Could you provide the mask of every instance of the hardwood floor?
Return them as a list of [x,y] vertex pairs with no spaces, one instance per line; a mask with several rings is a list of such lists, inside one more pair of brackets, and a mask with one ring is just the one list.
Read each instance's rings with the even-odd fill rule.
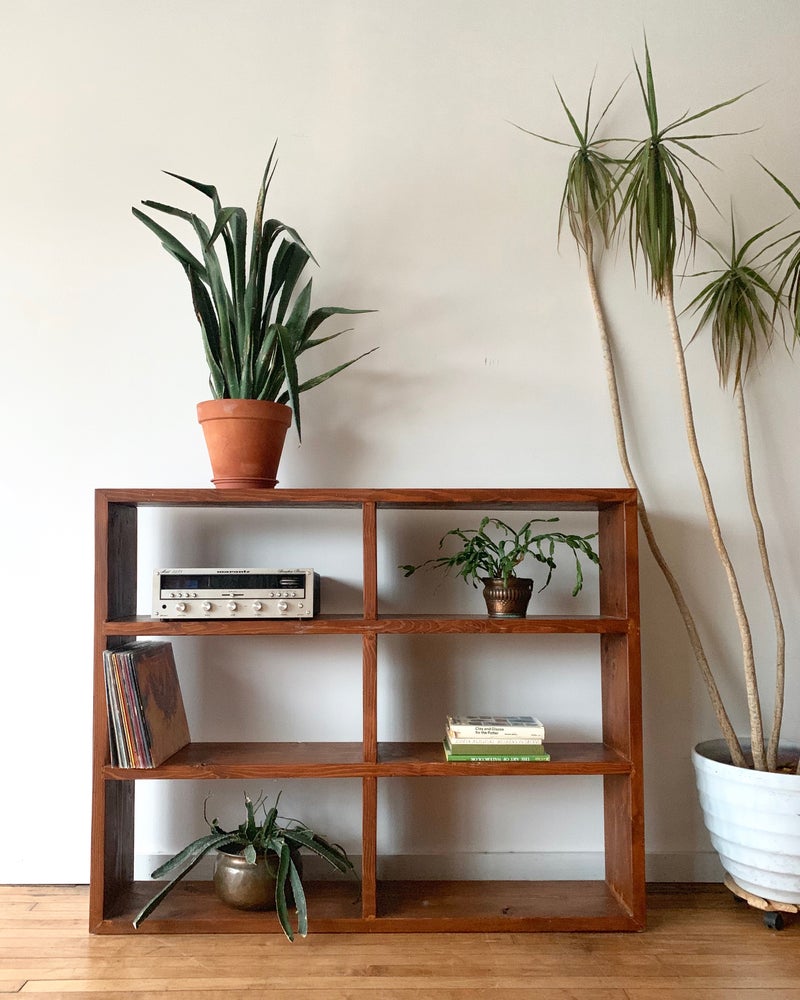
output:
[[0,995],[99,1000],[191,1000],[256,1000],[477,1000],[483,998],[534,1000],[800,1000],[800,918],[791,918],[782,932],[766,929],[758,912],[737,901],[721,886],[654,885],[648,888],[648,930],[640,934],[399,934],[315,935],[291,944],[278,935],[90,936],[87,931],[87,887],[0,886]]

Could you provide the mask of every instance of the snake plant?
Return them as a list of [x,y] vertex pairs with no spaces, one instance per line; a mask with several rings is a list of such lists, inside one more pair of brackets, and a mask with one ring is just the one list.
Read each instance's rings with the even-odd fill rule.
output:
[[[308,280],[298,292],[299,281],[309,261],[317,262],[297,232],[277,219],[264,219],[266,196],[276,168],[275,145],[270,153],[258,193],[248,256],[247,243],[248,220],[244,208],[223,206],[216,187],[170,172],[164,172],[207,196],[213,203],[214,220],[210,226],[194,213],[155,201],[143,200],[145,207],[188,222],[199,240],[200,256],[193,254],[183,242],[136,206],[132,213],[159,238],[165,250],[180,263],[188,279],[195,311],[202,333],[213,397],[267,400],[291,405],[299,439],[301,435],[299,396],[373,352],[368,351],[325,372],[300,381],[297,362],[301,354],[348,331],[344,330],[325,337],[314,337],[321,324],[334,315],[357,314],[372,311],[329,306],[311,309],[312,279]],[[223,239],[226,268],[217,252],[218,239]]]

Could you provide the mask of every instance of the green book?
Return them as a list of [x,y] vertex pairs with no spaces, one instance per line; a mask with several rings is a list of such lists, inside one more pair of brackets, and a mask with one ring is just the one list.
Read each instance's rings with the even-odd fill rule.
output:
[[541,753],[484,754],[468,753],[461,754],[452,752],[448,747],[447,741],[442,741],[447,762],[525,762],[550,761],[550,755],[542,749]]

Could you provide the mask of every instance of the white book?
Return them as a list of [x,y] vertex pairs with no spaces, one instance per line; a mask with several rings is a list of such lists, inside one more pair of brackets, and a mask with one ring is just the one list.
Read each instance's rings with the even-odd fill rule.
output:
[[527,740],[533,742],[542,742],[545,734],[544,725],[533,716],[447,716],[447,727],[452,738],[459,739],[471,738],[479,742],[485,742],[489,737],[504,741],[510,738]]

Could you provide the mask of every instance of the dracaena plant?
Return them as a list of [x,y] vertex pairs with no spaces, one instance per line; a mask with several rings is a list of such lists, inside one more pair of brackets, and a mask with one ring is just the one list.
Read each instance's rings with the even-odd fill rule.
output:
[[322,858],[342,874],[354,874],[353,866],[343,848],[330,843],[299,820],[286,819],[278,815],[279,793],[273,806],[268,809],[264,799],[260,798],[255,802],[245,794],[246,819],[235,830],[224,831],[216,818],[209,822],[204,802],[204,817],[211,832],[193,841],[152,873],[151,878],[159,879],[179,869],[140,911],[133,922],[136,928],[149,916],[178,883],[212,850],[226,850],[241,853],[247,862],[254,865],[258,857],[266,855],[273,863],[275,875],[275,901],[277,918],[286,937],[291,941],[295,933],[289,911],[289,893],[294,900],[297,922],[297,933],[306,937],[308,924],[306,898],[296,857],[300,849],[307,849]]
[[582,555],[599,566],[599,557],[590,543],[597,533],[584,536],[554,532],[539,533],[533,524],[557,522],[559,517],[530,519],[517,529],[498,519],[488,516],[483,518],[476,529],[453,528],[441,538],[439,544],[440,550],[451,537],[461,542],[461,547],[452,555],[435,557],[416,565],[412,564],[401,566],[406,577],[424,567],[456,570],[456,574],[476,587],[483,578],[501,579],[506,586],[518,566],[528,557],[547,567],[547,576],[540,592],[549,585],[556,566],[555,553],[557,545],[564,546],[574,557],[576,580],[572,595],[576,596],[583,587],[583,569],[580,559]]
[[[760,770],[776,770],[784,684],[782,624],[753,486],[744,398],[745,379],[759,349],[770,345],[784,303],[781,292],[787,289],[796,329],[800,237],[796,233],[778,259],[785,265],[785,275],[779,285],[772,284],[773,270],[755,246],[773,230],[768,227],[739,247],[733,230],[730,255],[718,251],[724,263],[690,305],[701,312],[699,328],[710,324],[721,383],[732,377],[739,421],[746,488],[767,590],[775,617],[777,657],[775,714],[769,740],[765,740],[750,626],[738,580],[723,535],[698,440],[683,341],[675,301],[674,273],[691,261],[700,233],[691,186],[707,194],[695,172],[695,164],[709,161],[699,148],[709,139],[740,133],[696,132],[693,124],[742,99],[744,93],[663,124],[660,118],[650,54],[645,41],[644,68],[634,61],[648,127],[645,136],[615,157],[607,152],[609,143],[623,142],[589,133],[588,102],[586,123],[582,129],[561,99],[578,142],[581,171],[570,167],[562,208],[567,204],[571,230],[586,258],[591,291],[602,339],[621,461],[630,486],[636,486],[627,453],[615,373],[612,340],[606,324],[592,257],[592,229],[599,231],[605,245],[616,239],[626,244],[634,270],[643,264],[651,292],[664,305],[676,364],[687,441],[713,541],[726,576],[741,642],[744,681],[750,725],[752,765]],[[672,572],[656,544],[641,500],[642,528],[675,599],[734,765],[749,765],[722,700],[696,621]],[[591,187],[586,187],[591,160],[586,153],[602,149],[602,160],[592,166]],[[800,204],[786,187],[775,178],[799,208]],[[607,221],[613,212],[611,232]]]
[[[315,336],[321,324],[334,315],[352,315],[372,311],[331,306],[311,309],[312,279],[299,287],[305,268],[315,259],[297,232],[275,218],[264,218],[266,198],[276,168],[274,145],[262,178],[253,217],[249,249],[247,245],[248,220],[244,208],[223,206],[216,186],[164,171],[210,198],[215,216],[209,226],[197,214],[155,201],[142,201],[146,207],[189,223],[199,242],[200,256],[195,256],[181,240],[135,206],[132,213],[159,238],[165,250],[181,264],[189,282],[194,310],[202,332],[211,392],[215,398],[258,399],[291,405],[298,434],[301,439],[300,394],[324,382],[370,353],[366,352],[331,369],[301,381],[297,360],[306,352],[349,331],[343,330],[323,337]],[[217,250],[220,238],[224,246],[224,265]]]
[[[771,279],[771,262],[763,257],[775,244],[758,245],[775,229],[775,225],[768,226],[739,245],[733,215],[731,211],[731,240],[727,255],[713,244],[709,244],[720,259],[722,267],[699,275],[709,279],[687,308],[700,314],[695,337],[706,327],[710,327],[715,361],[723,389],[732,386],[739,430],[744,481],[767,593],[772,611],[776,641],[775,690],[773,717],[764,760],[767,769],[776,770],[784,702],[785,682],[785,635],[780,604],[772,573],[764,529],[757,502],[753,475],[746,403],[746,383],[760,352],[771,347],[781,312],[781,296]],[[755,724],[751,727],[756,738],[763,721],[757,686],[748,686],[748,702]]]

